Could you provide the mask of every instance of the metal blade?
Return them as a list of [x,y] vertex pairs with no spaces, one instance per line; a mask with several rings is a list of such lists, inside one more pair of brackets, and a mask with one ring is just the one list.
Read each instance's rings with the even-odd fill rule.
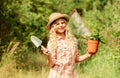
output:
[[41,46],[42,42],[42,40],[41,40],[35,36],[31,36],[31,40],[33,43],[37,48]]

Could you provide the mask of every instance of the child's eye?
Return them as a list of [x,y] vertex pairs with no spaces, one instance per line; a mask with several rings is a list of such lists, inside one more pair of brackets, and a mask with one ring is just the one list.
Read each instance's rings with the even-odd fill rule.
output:
[[58,25],[59,25],[59,23],[55,24]]
[[60,23],[63,24],[65,24],[65,22]]

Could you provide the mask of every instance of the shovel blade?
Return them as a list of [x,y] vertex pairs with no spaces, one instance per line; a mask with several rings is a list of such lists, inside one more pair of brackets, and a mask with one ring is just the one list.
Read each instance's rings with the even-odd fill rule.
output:
[[42,42],[42,40],[41,40],[35,36],[31,36],[31,40],[33,43],[37,48],[41,46]]

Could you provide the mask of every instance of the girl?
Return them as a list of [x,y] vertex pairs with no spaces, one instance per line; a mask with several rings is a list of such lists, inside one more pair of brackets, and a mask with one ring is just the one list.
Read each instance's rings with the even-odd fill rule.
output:
[[44,54],[48,57],[48,63],[50,66],[51,67],[50,72],[48,78],[78,78],[78,77],[75,71],[75,63],[80,62],[92,56],[92,55],[87,52],[85,52],[87,53],[81,56],[79,56],[78,51],[76,38],[70,33],[69,27],[68,25],[69,19],[68,15],[59,13],[54,13],[50,15],[48,25],[47,23],[47,27],[49,31],[49,40],[47,46],[47,48],[46,48],[42,46],[41,50],[42,50]]

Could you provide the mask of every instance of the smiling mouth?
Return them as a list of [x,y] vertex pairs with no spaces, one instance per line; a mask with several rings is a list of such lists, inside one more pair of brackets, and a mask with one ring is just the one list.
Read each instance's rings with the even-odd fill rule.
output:
[[57,28],[60,29],[64,29],[66,27],[59,27],[61,28]]
[[59,28],[59,30],[64,30],[66,28]]

